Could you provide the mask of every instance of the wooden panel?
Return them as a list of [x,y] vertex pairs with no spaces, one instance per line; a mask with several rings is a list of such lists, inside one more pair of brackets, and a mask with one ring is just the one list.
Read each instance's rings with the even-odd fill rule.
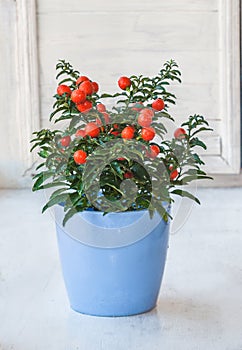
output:
[[[216,102],[217,99],[216,88],[212,86],[204,85],[202,90],[199,85],[184,85],[181,87],[176,87],[172,90],[177,93],[177,103],[173,108],[173,105],[170,109],[171,114],[175,117],[177,126],[183,121],[190,115],[195,113],[204,115],[210,120],[219,120],[219,115],[218,106]],[[54,82],[53,85],[41,85],[42,113],[42,120],[48,118],[51,111],[52,105],[54,101],[53,96],[56,90],[56,85]],[[110,86],[106,91],[118,91],[118,89]],[[208,100],[211,103],[207,103]],[[117,80],[115,77],[115,82]]]
[[[53,101],[51,97],[55,91],[56,87],[54,67],[58,58],[67,58],[83,74],[88,75],[99,82],[103,91],[113,91],[117,90],[116,80],[120,75],[141,74],[152,75],[158,71],[161,63],[168,59],[173,58],[177,60],[183,73],[183,84],[174,86],[174,90],[177,95],[177,106],[171,109],[178,126],[188,115],[196,113],[205,115],[210,121],[216,131],[207,138],[209,164],[207,168],[214,172],[233,172],[235,168],[227,160],[227,156],[231,158],[231,147],[238,147],[238,138],[233,142],[230,131],[228,136],[225,131],[226,120],[233,117],[230,109],[230,117],[226,116],[227,102],[234,87],[233,83],[229,92],[225,78],[228,71],[228,60],[224,63],[223,59],[226,55],[229,41],[224,41],[227,32],[233,35],[232,18],[237,18],[234,14],[238,4],[238,0],[234,0],[233,4],[224,0],[210,1],[190,0],[178,1],[180,0],[163,1],[155,0],[151,2],[138,0],[117,2],[109,0],[102,1],[94,0],[87,2],[81,2],[74,0],[68,2],[55,0],[51,1],[39,0],[38,5],[40,74],[41,104],[41,113],[42,123],[46,123]],[[225,155],[225,160],[221,158],[222,150]],[[238,132],[238,122],[236,121],[236,128]],[[235,37],[233,43],[237,42]],[[224,144],[226,148],[224,153]]]
[[101,1],[97,0],[82,1],[76,0],[65,1],[55,0],[38,0],[38,13],[65,12],[84,12],[88,11],[95,12],[133,12],[137,13],[142,12],[152,12],[157,13],[158,11],[189,12],[200,11],[209,12],[213,12],[218,11],[218,0],[171,0],[167,1],[155,0],[150,1],[146,0],[141,1],[139,0],[125,0],[121,1],[105,0]]
[[[16,77],[13,68],[16,64],[15,57],[15,42],[16,28],[11,24],[16,22],[16,7],[13,1],[8,0],[6,1],[0,1],[0,68],[1,80],[2,82],[0,86],[0,122],[1,130],[0,147],[1,151],[0,166],[0,187],[7,186],[13,186],[16,184],[15,175],[19,170],[19,145],[18,130],[16,130],[15,119],[15,102],[17,97],[15,88],[16,84]],[[8,99],[10,94],[11,101]]]
[[[47,35],[39,38],[39,44],[40,66],[41,72],[41,84],[55,84],[55,65],[58,59],[64,57],[68,60],[80,71],[99,81],[103,89],[111,88],[112,90],[117,89],[117,85],[116,81],[120,74],[139,74],[152,75],[159,72],[162,64],[167,60],[172,58],[176,60],[182,72],[182,79],[185,84],[216,84],[218,80],[219,69],[217,53],[212,52],[207,52],[203,54],[195,51],[193,52],[180,51],[178,52],[174,49],[169,52],[164,52],[161,50],[158,52],[151,52],[145,49],[137,50],[133,47],[127,48],[127,43],[125,50],[113,48],[110,42],[103,42],[101,50],[98,45],[92,46],[88,45],[88,38],[78,39],[74,38],[70,41],[64,38],[62,42],[51,42]],[[85,50],[81,49],[84,45]],[[49,48],[47,55],[47,47]]]
[[220,0],[220,44],[221,48],[220,57],[220,67],[221,71],[220,78],[220,96],[221,94],[220,109],[221,117],[223,121],[222,136],[223,142],[222,157],[226,159],[232,170],[232,173],[240,173],[241,165],[241,129],[240,92],[241,88],[240,83],[240,15],[240,1],[238,0],[229,1],[225,0]]
[[110,44],[110,48],[125,52],[129,48],[139,51],[145,49],[154,52],[161,52],[174,50],[179,51],[189,51],[216,50],[218,47],[218,16],[216,12],[202,13],[195,13],[191,16],[189,13],[183,12],[176,14],[173,12],[167,12],[162,19],[160,14],[152,13],[140,14],[126,13],[125,17],[118,14],[93,13],[91,14],[73,13],[49,13],[39,15],[40,28],[39,26],[40,44],[42,37],[46,37],[51,42],[56,41],[60,43],[68,40],[79,39],[80,49],[87,51],[89,46],[95,46],[102,50],[106,42]]
[[25,187],[30,185],[30,176],[32,164],[34,160],[29,151],[30,147],[29,141],[32,136],[32,131],[39,127],[39,108],[37,56],[36,43],[36,21],[35,0],[19,0],[17,1],[7,0],[5,1],[0,1],[0,71],[2,81],[0,99],[0,124],[2,132],[0,140],[1,157],[0,162],[0,187]]

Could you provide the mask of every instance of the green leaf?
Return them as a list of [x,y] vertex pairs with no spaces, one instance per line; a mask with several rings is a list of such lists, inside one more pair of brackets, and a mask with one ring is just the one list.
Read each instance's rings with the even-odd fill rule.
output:
[[199,146],[206,150],[207,148],[205,144],[201,140],[196,137],[191,139],[190,139],[189,143],[190,147],[192,147]]
[[32,189],[32,191],[36,191],[42,188],[41,187],[41,186],[45,180],[53,176],[54,176],[54,172],[52,171],[44,171],[46,172],[42,172],[38,174],[33,177],[34,179],[37,178],[37,179],[34,183]]
[[201,204],[198,198],[194,196],[190,193],[186,191],[178,189],[176,189],[170,192],[173,194],[174,194],[178,195],[182,197],[186,197],[191,199],[195,201],[196,203]]
[[39,164],[36,168],[35,170],[37,171],[38,170],[45,165],[45,161],[44,163]]
[[45,158],[44,159],[48,157],[48,152],[44,150],[40,150],[42,151],[38,152],[38,154],[41,158]]
[[54,123],[56,123],[60,121],[71,119],[73,118],[73,114],[64,114],[62,115],[58,118],[56,119]]
[[213,129],[212,128],[202,127],[192,133],[191,135],[193,138],[194,135],[203,131],[213,131]]
[[52,197],[43,208],[42,211],[42,213],[52,206],[56,204],[58,204],[64,202],[68,199],[69,195],[69,192],[68,194],[64,193],[66,194],[60,194]]
[[195,163],[197,163],[201,165],[205,165],[205,164],[198,155],[199,154],[194,154],[191,156],[193,156]]
[[74,215],[78,212],[76,208],[74,207],[70,209],[69,209],[65,215],[65,217],[64,217],[62,225],[65,226],[66,222]]
[[54,112],[51,113],[49,120],[51,121],[55,115],[57,113],[63,110],[67,110],[67,107],[61,107],[57,108]]
[[213,179],[212,177],[205,175],[189,175],[187,176],[186,176],[182,178],[181,179],[181,184],[183,185],[195,180],[209,179]]
[[56,190],[51,194],[50,199],[54,198],[56,195],[60,194],[65,191],[69,189],[67,188],[61,188]]
[[67,185],[65,182],[59,181],[55,181],[41,186],[38,188],[40,190],[49,188],[58,186],[62,186]]

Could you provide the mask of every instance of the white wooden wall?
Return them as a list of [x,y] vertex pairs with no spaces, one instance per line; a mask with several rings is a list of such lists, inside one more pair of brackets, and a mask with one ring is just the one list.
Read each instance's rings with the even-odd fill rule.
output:
[[173,57],[177,61],[183,73],[183,85],[173,86],[178,98],[176,107],[172,110],[178,126],[189,114],[197,113],[206,115],[215,131],[208,139],[207,169],[212,173],[239,173],[240,167],[239,54],[239,0],[124,0],[120,1],[104,0],[81,1],[77,0],[0,0],[0,71],[2,79],[0,98],[0,128],[4,131],[0,139],[0,187],[26,186],[29,182],[29,176],[33,159],[28,152],[31,132],[40,126],[47,127],[56,87],[55,74],[55,64],[59,58],[65,58],[84,74],[98,81],[102,90],[112,92],[117,89],[116,81],[120,75],[141,74],[152,75],[159,71],[162,62]]
[[[41,109],[41,124],[48,125],[48,119],[53,101],[52,96],[56,88],[54,65],[59,58],[66,58],[84,74],[100,82],[102,90],[115,91],[117,78],[121,75],[144,74],[152,75],[159,71],[162,62],[173,57],[178,62],[183,74],[183,85],[173,87],[178,98],[176,107],[172,109],[178,126],[189,114],[199,113],[206,116],[215,132],[207,138],[208,150],[206,158],[208,170],[213,173],[238,173],[240,168],[239,141],[239,93],[239,70],[239,0],[154,0],[150,1],[144,0],[101,1],[95,0],[81,2],[77,0],[63,1],[53,0],[38,0],[38,14]],[[231,92],[235,85],[238,91]],[[236,71],[231,71],[231,64]],[[228,49],[230,57],[226,57]],[[237,60],[233,62],[235,55]]]
[[[10,24],[16,21],[16,7],[14,2],[10,0],[6,1],[0,1],[0,70],[1,74],[0,95],[0,128],[1,132],[0,143],[0,183],[13,185],[15,181],[14,177],[16,168],[19,168],[18,156],[19,154],[19,144],[15,142],[18,132],[15,126],[15,103],[17,95],[15,87],[16,85],[16,79],[14,70],[16,62],[13,48],[13,44],[16,32],[15,31],[15,27]],[[10,41],[12,45],[8,45]]]

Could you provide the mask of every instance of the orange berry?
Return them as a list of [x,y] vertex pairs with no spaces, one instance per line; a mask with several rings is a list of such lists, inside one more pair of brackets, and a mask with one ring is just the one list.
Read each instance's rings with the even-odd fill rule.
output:
[[136,102],[138,103],[134,103],[132,108],[131,109],[138,112],[141,110],[142,110],[143,106],[143,103],[141,102]]
[[62,95],[65,93],[70,96],[71,94],[71,90],[69,86],[65,85],[59,85],[57,89],[57,94],[61,96]]
[[84,91],[86,95],[92,95],[93,91],[93,86],[91,82],[89,81],[85,81],[81,83],[79,87],[79,90]]
[[152,108],[158,111],[162,111],[160,110],[164,109],[165,105],[164,101],[161,99],[159,98],[152,103]]
[[140,114],[138,117],[138,124],[143,127],[149,127],[152,122],[152,117],[150,115]]
[[154,113],[152,109],[148,108],[145,108],[141,110],[140,114],[143,115],[147,117],[151,117],[151,119],[154,115]]
[[74,154],[73,156],[75,163],[79,165],[82,164],[86,163],[87,153],[85,151],[81,150],[77,150]]
[[185,138],[186,133],[185,129],[181,128],[177,128],[174,133],[174,137],[178,139],[181,139]]
[[71,141],[71,137],[68,135],[69,136],[65,136],[61,138],[60,142],[63,147],[68,147]]
[[79,104],[83,103],[86,99],[86,95],[85,92],[78,89],[76,90],[74,90],[71,95],[71,99],[75,104]]
[[124,173],[124,178],[126,179],[130,179],[134,177],[133,173],[129,171],[128,171]]
[[119,136],[121,133],[122,132],[116,131],[112,131],[111,134],[115,136]]
[[128,126],[123,129],[121,134],[122,138],[127,139],[132,139],[134,136],[134,128],[132,126]]
[[160,148],[156,145],[151,145],[150,148],[150,152],[147,152],[147,156],[153,159],[157,157],[160,152]]
[[76,105],[76,107],[81,113],[85,113],[89,112],[92,108],[92,102],[88,100],[84,101],[86,102]]
[[78,129],[75,134],[76,137],[85,137],[86,135],[85,130],[81,129]]
[[141,136],[145,141],[149,141],[153,139],[155,136],[155,130],[151,127],[146,127],[142,129],[141,132]]
[[98,111],[102,113],[102,112],[106,112],[106,108],[104,104],[100,103],[99,104],[98,103],[96,107]]
[[118,83],[119,87],[123,90],[126,90],[127,87],[130,87],[131,83],[131,81],[128,77],[122,76],[124,77],[120,77],[118,81]]
[[89,81],[89,78],[85,76],[81,76],[77,79],[76,84],[76,85],[80,85],[81,83],[85,81]]
[[170,180],[172,180],[176,179],[179,174],[177,169],[172,170],[173,168],[174,167],[170,166],[169,169],[173,171],[171,171],[170,176]]
[[[105,124],[109,124],[111,119],[110,120],[110,115],[108,113],[104,112],[102,114],[104,118],[105,122]],[[102,125],[102,123],[101,119],[98,119],[97,117],[96,122],[98,125]]]
[[98,92],[99,88],[99,86],[97,82],[92,82],[93,92],[96,93]]
[[86,135],[91,136],[89,137],[93,137],[93,138],[98,136],[100,132],[100,130],[97,124],[93,122],[91,122],[86,125],[85,130]]

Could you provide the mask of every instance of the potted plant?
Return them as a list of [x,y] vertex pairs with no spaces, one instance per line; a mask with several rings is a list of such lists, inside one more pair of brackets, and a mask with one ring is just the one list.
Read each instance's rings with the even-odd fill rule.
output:
[[[174,131],[174,136],[167,140],[167,130],[165,121],[174,121],[168,110],[170,105],[175,103],[176,96],[168,90],[171,82],[181,82],[180,78],[181,74],[175,61],[171,60],[165,63],[158,74],[152,78],[143,75],[119,78],[118,83],[120,91],[114,94],[99,93],[99,87],[97,83],[73,69],[72,65],[64,60],[60,60],[57,65],[57,79],[60,79],[50,120],[60,124],[65,123],[65,127],[57,129],[43,129],[34,133],[33,145],[31,151],[37,147],[39,157],[44,160],[37,166],[33,191],[45,189],[54,189],[42,211],[55,205],[55,215],[59,249],[65,282],[71,306],[75,311],[100,316],[116,316],[137,314],[152,309],[156,304],[164,269],[169,235],[170,207],[175,195],[187,197],[199,203],[199,200],[183,188],[192,181],[209,178],[200,167],[204,164],[196,150],[199,146],[206,150],[206,146],[198,137],[199,133],[210,129],[204,117],[195,114]],[[110,108],[104,103],[105,99],[109,102]]]

